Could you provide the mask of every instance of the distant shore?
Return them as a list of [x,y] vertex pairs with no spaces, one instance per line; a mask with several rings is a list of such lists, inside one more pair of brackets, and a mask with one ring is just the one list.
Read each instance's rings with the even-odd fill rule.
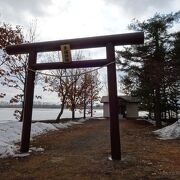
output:
[[[34,105],[33,108],[37,108],[38,110],[38,108],[51,109],[51,108],[54,109],[60,109],[61,107],[61,105]],[[22,108],[22,106],[20,105],[0,105],[0,108]],[[94,106],[93,109],[103,109],[103,107],[101,106]],[[86,108],[89,109],[91,108]]]

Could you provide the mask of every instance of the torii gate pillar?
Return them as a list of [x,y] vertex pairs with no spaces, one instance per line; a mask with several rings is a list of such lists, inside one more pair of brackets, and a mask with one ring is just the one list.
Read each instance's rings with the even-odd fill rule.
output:
[[121,159],[121,155],[120,138],[119,124],[118,113],[118,107],[117,90],[117,86],[116,73],[115,54],[115,49],[113,44],[109,44],[106,46],[107,60],[110,62],[115,62],[107,66],[108,87],[109,99],[109,103],[110,121],[110,129],[111,147],[111,153],[112,159],[120,160]]

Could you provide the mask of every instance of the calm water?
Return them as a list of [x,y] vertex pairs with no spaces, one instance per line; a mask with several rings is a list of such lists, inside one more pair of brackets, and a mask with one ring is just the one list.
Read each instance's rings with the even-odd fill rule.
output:
[[[44,109],[36,108],[38,109],[33,109],[33,115],[32,119],[35,120],[41,120],[56,119],[57,115],[58,115],[59,111],[58,109]],[[16,108],[0,108],[0,122],[8,121],[9,120],[15,121],[16,120],[14,116],[13,115],[15,109],[18,109]],[[62,117],[63,118],[71,118],[71,111],[65,109],[63,114]],[[103,115],[103,110],[94,110],[94,116],[97,117],[102,117]],[[78,110],[76,112],[76,117],[83,117],[83,115],[81,112],[80,114]]]
[[[33,115],[32,119],[35,120],[52,120],[56,119],[57,115],[58,115],[59,111],[58,109],[48,109],[42,108],[44,109],[37,108],[35,109],[33,109]],[[0,122],[15,121],[17,121],[13,115],[15,109],[18,109],[16,108],[0,108]],[[94,110],[94,117],[103,117],[103,110],[101,109],[97,109],[99,110]],[[71,118],[71,111],[70,111],[67,109],[65,109],[63,114],[62,117],[63,118]],[[139,111],[139,116],[144,116],[148,114],[148,112],[144,111]],[[76,113],[76,117],[83,117],[83,114],[81,113],[77,110]],[[180,113],[179,116],[180,118]],[[88,115],[87,116],[88,118]]]

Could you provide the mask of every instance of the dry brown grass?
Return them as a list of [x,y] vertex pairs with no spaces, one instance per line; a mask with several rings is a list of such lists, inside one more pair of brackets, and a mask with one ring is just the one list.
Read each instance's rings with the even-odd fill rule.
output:
[[4,180],[9,179],[54,179],[87,180],[91,179],[95,180],[100,179],[104,180],[108,179],[117,180],[121,179],[126,180],[138,180],[142,179],[146,180],[159,179],[165,180],[166,179],[172,179],[176,180],[180,179],[180,144],[179,140],[169,140],[165,141],[156,139],[151,133],[154,127],[144,121],[140,121],[126,120],[122,121],[120,126],[121,132],[122,154],[122,161],[109,161],[108,157],[110,154],[109,127],[109,120],[91,120],[82,125],[77,125],[68,129],[51,132],[45,135],[40,136],[30,144],[33,146],[46,148],[44,153],[32,153],[29,157],[23,158],[16,158],[0,159],[0,179]]

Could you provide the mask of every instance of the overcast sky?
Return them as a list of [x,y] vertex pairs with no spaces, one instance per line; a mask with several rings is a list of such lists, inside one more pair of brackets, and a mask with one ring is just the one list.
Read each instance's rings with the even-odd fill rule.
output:
[[132,20],[134,18],[141,20],[144,20],[151,17],[156,13],[166,13],[175,12],[180,10],[180,0],[112,0],[46,0],[0,0],[0,22],[6,22],[15,25],[20,25],[25,28],[29,26],[29,25],[33,19],[37,19],[38,41],[42,41],[71,38],[102,35],[114,34],[118,34],[128,32],[127,26]]
[[0,0],[0,21],[4,21],[16,25],[21,25],[27,27],[33,19],[37,19],[38,23],[38,31],[40,35],[39,40],[49,40],[90,36],[103,35],[108,34],[123,33],[128,31],[127,26],[133,18],[143,20],[153,16],[156,12],[161,13],[168,13],[178,11],[180,8],[180,0],[130,0],[132,1],[124,0],[57,0]]

